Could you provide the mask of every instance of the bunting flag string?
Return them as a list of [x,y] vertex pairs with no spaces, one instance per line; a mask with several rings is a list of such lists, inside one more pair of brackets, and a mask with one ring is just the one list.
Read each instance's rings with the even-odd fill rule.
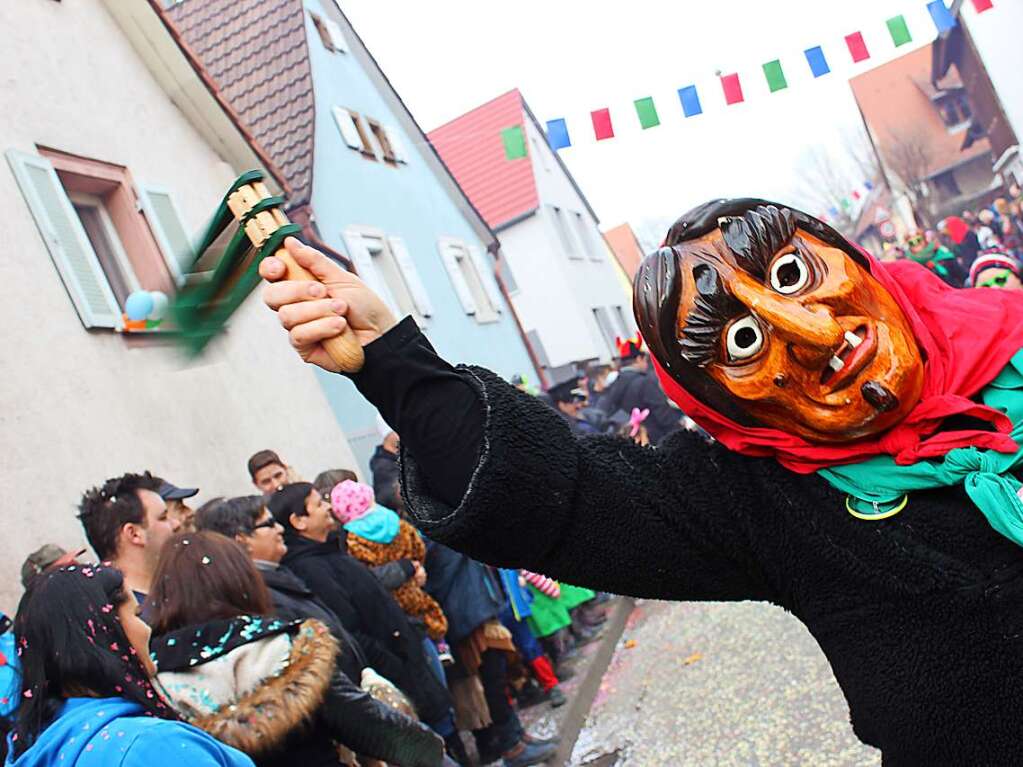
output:
[[[931,0],[924,4],[938,35],[944,35],[960,23],[945,3],[950,0]],[[633,100],[633,106],[641,129],[646,130],[662,125],[662,116],[652,95]],[[781,57],[762,63],[761,69],[770,94],[791,88]],[[522,126],[513,126],[502,130],[501,134],[507,160],[519,159],[526,156],[526,143]],[[726,106],[742,104],[746,99],[739,71],[718,75]],[[684,118],[692,118],[704,113],[701,95],[695,83],[678,88],[677,93]],[[546,124],[547,140],[552,149],[559,150],[573,146],[566,118],[549,119]],[[803,54],[811,75],[814,79],[830,75],[832,69],[823,47],[818,45],[804,49]],[[610,107],[605,107],[591,111],[590,118],[594,137],[598,141],[613,139],[615,135]],[[904,14],[899,14],[884,20],[894,48],[898,48],[913,42],[913,37]],[[853,64],[871,60],[871,54],[862,31],[856,30],[844,36],[844,42]],[[979,14],[994,8],[994,0],[971,0],[974,12]]]

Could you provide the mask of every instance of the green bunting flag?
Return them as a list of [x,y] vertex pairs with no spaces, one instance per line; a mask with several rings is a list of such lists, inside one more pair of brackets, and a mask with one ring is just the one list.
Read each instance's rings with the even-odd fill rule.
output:
[[787,83],[780,61],[777,59],[763,64],[763,70],[771,93],[787,88]]
[[506,128],[501,131],[501,136],[505,151],[506,159],[511,160],[527,157],[526,144],[524,134],[521,126],[516,125],[511,127]]
[[645,97],[634,101],[635,108],[642,128],[643,130],[653,127],[658,126],[660,122],[652,97]]
[[887,20],[886,24],[891,35],[894,45],[898,47],[910,42],[912,39],[903,15],[898,15]]

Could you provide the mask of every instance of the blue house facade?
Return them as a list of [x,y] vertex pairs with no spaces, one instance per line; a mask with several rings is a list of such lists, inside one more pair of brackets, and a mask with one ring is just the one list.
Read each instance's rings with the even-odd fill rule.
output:
[[[517,372],[535,378],[535,369],[515,315],[493,274],[498,240],[454,180],[334,0],[177,0],[167,12],[178,32],[210,72],[219,94],[237,111],[289,182],[289,216],[305,227],[306,239],[354,270],[390,304],[398,316],[413,315],[440,354],[449,360],[483,365],[508,378]],[[380,437],[376,412],[345,377],[320,373],[319,380],[364,474]],[[256,62],[250,52],[256,47],[263,52]]]
[[[513,316],[497,284],[489,250],[496,246],[496,239],[453,181],[333,0],[305,0],[316,110],[312,205],[322,239],[349,257],[360,276],[388,301],[398,316],[413,315],[440,354],[449,360],[483,365],[508,378],[517,372],[533,376],[531,361]],[[319,378],[363,469],[379,440],[375,411],[345,378],[324,374]],[[340,36],[331,46],[325,45],[340,31]]]

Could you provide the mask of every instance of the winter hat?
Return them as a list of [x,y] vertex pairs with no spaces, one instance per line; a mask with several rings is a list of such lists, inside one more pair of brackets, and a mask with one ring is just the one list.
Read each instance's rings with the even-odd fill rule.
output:
[[334,515],[343,525],[365,516],[375,507],[375,496],[372,488],[365,484],[350,480],[345,480],[334,487],[331,493],[331,504]]
[[971,266],[969,276],[969,286],[976,286],[980,274],[985,270],[991,268],[996,268],[1009,269],[1015,276],[1020,277],[1020,263],[1015,259],[1003,253],[995,251],[983,251],[975,260]]

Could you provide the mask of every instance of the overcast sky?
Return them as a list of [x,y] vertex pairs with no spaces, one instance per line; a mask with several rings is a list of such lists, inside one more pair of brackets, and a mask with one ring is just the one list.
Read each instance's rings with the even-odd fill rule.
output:
[[[933,40],[936,32],[923,0],[633,0],[517,0],[513,3],[488,0],[341,0],[341,6],[421,125],[427,131],[512,88],[518,87],[540,122],[566,117],[574,145],[560,153],[606,228],[627,220],[636,223],[675,216],[714,196],[757,196],[808,206],[799,178],[809,150],[821,145],[843,164],[845,143],[862,125],[848,83],[849,77]],[[715,71],[740,73],[746,103],[726,107]],[[662,125],[642,132],[631,102],[644,96],[654,97]],[[676,89],[696,83],[705,114],[685,120],[682,115]],[[595,142],[589,112],[609,106],[617,137]],[[781,60],[790,88],[770,94],[760,66],[776,57]],[[803,55],[804,48],[821,45],[833,72],[814,81]],[[914,41],[895,50],[884,20],[903,13]],[[843,36],[862,31],[872,59],[852,65]]]

